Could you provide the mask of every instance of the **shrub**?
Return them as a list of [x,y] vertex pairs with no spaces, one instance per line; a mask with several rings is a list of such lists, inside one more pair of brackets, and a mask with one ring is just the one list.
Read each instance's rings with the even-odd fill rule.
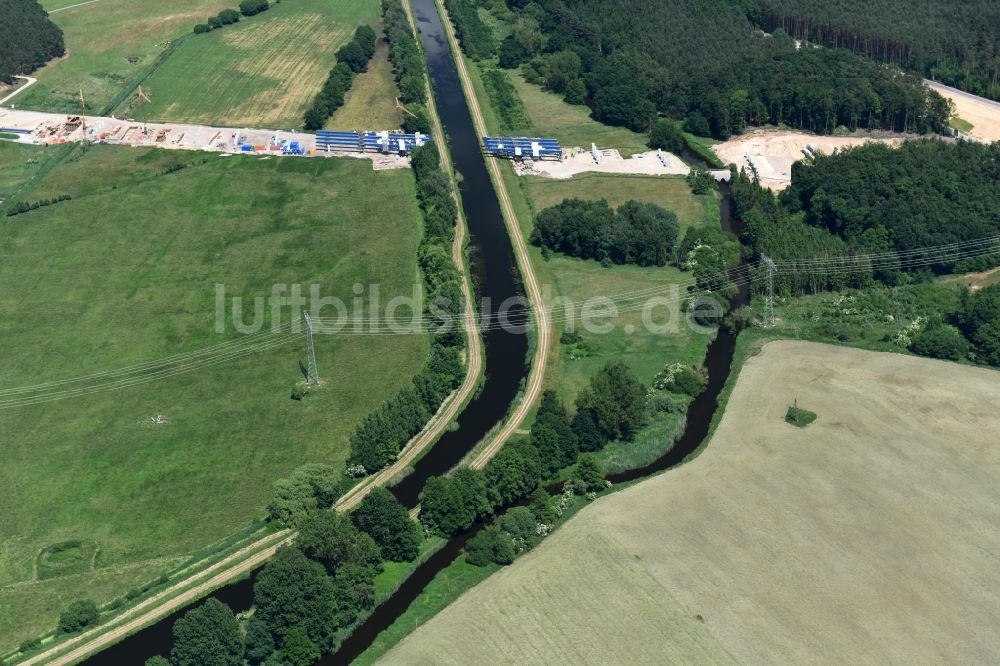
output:
[[339,475],[336,469],[328,465],[317,463],[311,463],[298,468],[287,478],[278,479],[274,482],[272,499],[268,506],[268,519],[287,527],[298,526],[315,510],[330,507],[339,495]]
[[409,133],[414,133],[431,134],[433,130],[432,122],[428,111],[421,105],[415,105],[409,108],[413,116],[408,115],[404,116],[402,128]]
[[649,398],[648,402],[650,414],[666,413],[683,414],[687,411],[688,400],[684,396],[668,392],[654,392]]
[[325,649],[329,648],[332,634],[336,631],[336,591],[334,581],[320,563],[310,560],[299,549],[287,546],[280,549],[262,568],[254,585],[255,616],[269,628],[275,637],[280,637],[297,627],[303,628],[313,643]]
[[690,133],[698,136],[707,137],[711,135],[711,131],[707,119],[700,113],[696,111],[689,114],[685,123],[685,130]]
[[692,366],[688,366],[678,363],[666,365],[654,378],[653,389],[684,394],[694,397],[703,391],[707,383],[707,378],[702,371]]
[[309,637],[303,628],[297,627],[290,630],[285,636],[282,647],[282,651],[287,659],[295,666],[310,666],[320,659],[322,652]]
[[652,148],[665,150],[679,155],[683,151],[685,143],[683,134],[671,120],[660,119],[656,122],[651,130],[648,145]]
[[37,637],[22,640],[19,646],[19,651],[22,655],[30,652],[40,647],[41,643],[40,639]]
[[377,487],[365,496],[360,505],[353,515],[354,522],[361,531],[368,534],[380,548],[384,558],[395,561],[412,561],[418,556],[421,537],[418,525],[411,519],[407,510],[386,488]]
[[219,12],[218,17],[222,24],[227,25],[239,22],[240,18],[240,13],[233,9],[225,9]]
[[647,415],[646,402],[646,391],[626,365],[620,361],[607,363],[591,380],[589,386],[579,393],[577,400],[578,410],[590,410],[595,424],[606,440],[619,439],[630,439],[638,428],[645,424]]
[[786,422],[797,427],[804,428],[816,420],[817,416],[816,413],[798,407],[797,403],[788,407],[785,418]]
[[72,602],[64,612],[60,615],[59,622],[59,627],[63,632],[72,633],[93,625],[97,624],[99,620],[99,612],[96,604],[93,600],[87,599],[80,599]]
[[[574,487],[574,491],[578,494],[584,494],[588,492],[602,490],[605,488],[605,484],[602,470],[600,464],[593,454],[586,453],[581,455],[574,470],[572,478],[574,482],[578,482]],[[577,492],[577,488],[583,488],[582,492]]]
[[692,168],[686,178],[686,180],[693,194],[698,195],[702,195],[712,191],[715,187],[715,179],[707,169],[699,168]]
[[208,32],[212,29],[208,24],[204,23],[200,23],[195,25],[193,30],[194,34],[202,34]]
[[752,326],[756,320],[756,315],[752,308],[748,306],[742,306],[727,314],[723,320],[723,324],[731,333],[736,333]]
[[255,614],[250,617],[246,624],[244,641],[246,658],[250,664],[259,664],[267,659],[274,651],[276,646],[270,628]]
[[239,12],[245,16],[252,16],[267,10],[270,6],[267,0],[242,0],[239,5]]
[[969,342],[964,338],[959,330],[952,326],[939,321],[928,325],[913,335],[908,349],[916,354],[933,358],[955,361],[965,358],[970,350]]
[[493,526],[482,531],[469,541],[466,547],[466,561],[476,566],[484,566],[491,562],[503,565],[512,563],[516,554],[514,543],[510,535]]

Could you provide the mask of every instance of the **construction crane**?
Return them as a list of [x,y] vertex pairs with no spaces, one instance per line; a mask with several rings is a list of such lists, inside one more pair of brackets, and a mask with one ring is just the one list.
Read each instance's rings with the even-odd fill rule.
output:
[[85,110],[86,108],[84,95],[81,86],[79,89],[79,99],[81,111],[81,127],[86,135],[86,127]]
[[139,84],[137,92],[137,96],[140,102],[140,109],[142,116],[142,122],[143,126],[142,133],[147,134],[147,126],[145,108],[146,103],[150,101],[149,96],[145,93]]
[[396,107],[406,113],[412,117],[417,118],[416,114],[415,114],[403,105],[400,101],[398,97],[395,100]]

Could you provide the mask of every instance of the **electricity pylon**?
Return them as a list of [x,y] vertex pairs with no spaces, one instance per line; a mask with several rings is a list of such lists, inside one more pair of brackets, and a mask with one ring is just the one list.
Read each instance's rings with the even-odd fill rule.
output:
[[319,385],[319,380],[315,356],[312,324],[309,314],[305,312],[304,316],[306,325],[308,366],[307,369],[307,384],[311,387],[315,387]]
[[81,111],[81,126],[86,134],[86,123],[85,112],[86,108],[84,95],[81,86],[79,90],[79,99]]
[[146,109],[146,103],[151,100],[143,90],[141,84],[138,87],[137,95],[140,102],[140,109],[142,116],[143,129],[142,130],[143,134],[147,134]]
[[777,270],[775,263],[765,255],[761,255],[766,268],[766,284],[765,311],[763,321],[763,326],[769,327],[774,325],[774,312],[773,307],[774,303],[773,292],[773,277]]

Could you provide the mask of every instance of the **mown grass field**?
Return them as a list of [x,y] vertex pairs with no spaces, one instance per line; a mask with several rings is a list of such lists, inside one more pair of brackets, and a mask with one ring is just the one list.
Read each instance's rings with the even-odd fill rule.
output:
[[[254,17],[243,18],[239,23],[186,39],[142,85],[152,100],[145,109],[149,119],[234,126],[251,126],[282,129],[301,128],[303,115],[336,62],[335,52],[350,40],[359,25],[377,23],[378,0],[287,0]],[[127,100],[118,110],[124,115],[135,101]],[[133,105],[129,115],[139,113]]]
[[[994,442],[1000,419],[993,406],[1000,397],[1000,373],[927,359],[801,342],[771,342],[744,364],[718,429],[704,452],[689,464],[596,501],[522,559],[476,586],[386,654],[383,663],[480,663],[501,654],[507,663],[940,663],[991,664],[1000,647],[995,627],[1000,619],[1000,601],[991,593],[1000,583],[993,553],[1000,547],[997,479],[1000,457]],[[820,416],[805,430],[786,424],[783,416],[794,397]]]
[[[223,335],[215,332],[216,284],[226,284],[227,296],[268,297],[274,283],[320,284],[322,296],[338,296],[350,304],[353,284],[379,284],[383,299],[410,294],[418,279],[415,254],[421,233],[413,176],[408,170],[374,172],[365,160],[224,158],[185,152],[95,146],[56,168],[29,199],[71,194],[74,199],[4,220],[0,233],[0,390],[116,369],[237,339],[230,320]],[[362,416],[407,383],[427,356],[427,341],[419,336],[320,336],[316,338],[317,365],[325,386],[301,403],[289,398],[306,356],[303,338],[248,357],[130,387],[46,404],[0,410],[5,453],[0,483],[0,651],[54,624],[61,606],[84,592],[103,602],[166,569],[177,558],[223,538],[263,514],[274,480],[307,461],[341,464],[347,456],[347,438]],[[33,583],[35,559],[44,547],[78,538],[97,545],[96,571]]]
[[0,210],[13,198],[24,184],[28,182],[41,166],[47,154],[40,151],[35,147],[26,145],[4,142],[0,142]]
[[[89,114],[101,113],[130,82],[147,70],[172,41],[191,32],[193,26],[224,8],[238,4],[229,0],[179,0],[169,3],[155,3],[148,0],[101,0],[93,3],[54,12],[51,16],[53,21],[63,29],[68,56],[52,62],[35,74],[39,82],[15,99],[17,107],[56,112],[80,111],[79,95],[82,88]],[[79,3],[66,0],[47,0],[41,4],[49,11]]]
[[567,198],[606,199],[613,208],[632,200],[654,203],[675,213],[682,229],[703,224],[719,224],[719,199],[716,193],[699,196],[693,195],[684,177],[680,176],[612,175],[596,173],[583,173],[566,180],[560,180],[531,176],[524,177],[526,188],[536,211],[560,203]]
[[349,130],[384,130],[401,128],[404,113],[396,107],[397,90],[393,74],[392,65],[388,58],[388,48],[384,39],[380,39],[367,71],[359,74],[345,97],[344,103],[331,117],[324,126],[328,129]]

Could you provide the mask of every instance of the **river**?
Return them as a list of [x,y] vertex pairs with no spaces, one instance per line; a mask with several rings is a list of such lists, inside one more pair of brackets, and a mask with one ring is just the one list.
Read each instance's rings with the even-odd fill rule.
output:
[[[512,248],[496,196],[484,163],[480,139],[473,125],[452,55],[433,0],[411,0],[435,92],[436,107],[447,135],[455,168],[461,174],[459,189],[469,228],[471,270],[485,315],[495,313],[505,299],[523,294]],[[390,490],[407,506],[415,506],[426,478],[449,471],[504,418],[520,389],[527,370],[528,339],[522,332],[491,328],[484,336],[486,382],[458,419],[458,428],[447,432],[414,466],[413,472]],[[706,351],[707,388],[689,404],[685,431],[668,452],[646,467],[608,476],[615,483],[637,479],[678,465],[702,443],[709,430],[721,392],[729,376],[737,337],[721,327]],[[384,601],[343,643],[337,652],[324,656],[317,665],[349,664],[407,609],[437,573],[459,556],[467,541],[484,526],[480,524],[459,535],[421,564],[391,597]],[[188,610],[183,609],[85,661],[91,666],[112,666],[140,664],[155,654],[169,655],[172,624]],[[238,612],[250,608],[254,575],[225,587],[212,594]],[[730,214],[729,183],[721,183],[720,224],[724,230],[739,233]],[[748,302],[748,292],[744,285],[732,303],[734,307]],[[686,149],[682,157],[690,164],[703,164],[698,156]],[[519,315],[517,306],[510,311],[515,322]]]
[[[459,78],[433,0],[412,0],[436,96],[436,106],[446,133],[455,168],[461,175],[459,189],[470,234],[471,271],[484,318],[495,314],[504,302],[523,293],[512,246],[482,154],[480,138],[476,132],[463,95]],[[390,489],[403,504],[411,507],[417,504],[420,491],[428,477],[446,473],[461,461],[506,415],[519,392],[527,372],[528,337],[521,331],[510,331],[494,326],[483,335],[486,379],[480,390],[457,418],[457,428],[447,431],[424,456],[415,463],[412,472]],[[183,609],[83,662],[91,666],[114,666],[140,664],[153,655],[168,655],[172,642],[172,624],[188,610]],[[236,611],[247,610],[251,605],[254,576],[225,586],[211,595],[226,603]],[[411,599],[427,583],[420,577],[411,577],[397,594],[380,607],[373,620],[395,613],[396,599]],[[448,564],[464,543],[460,536],[423,565],[422,569],[440,569]],[[524,318],[524,306],[516,305],[508,309],[510,320],[517,321]],[[363,626],[355,635],[363,636]],[[340,663],[325,660],[320,663]]]

